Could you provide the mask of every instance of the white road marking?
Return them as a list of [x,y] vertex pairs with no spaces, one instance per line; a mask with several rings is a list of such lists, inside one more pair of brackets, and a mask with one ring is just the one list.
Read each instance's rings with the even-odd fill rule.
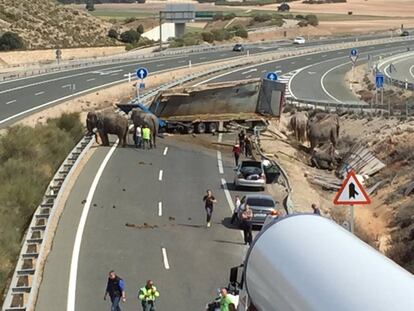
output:
[[268,70],[264,69],[266,70],[262,70],[261,73],[264,73]]
[[252,68],[254,69],[251,69],[241,73],[241,75],[244,75],[248,73],[255,72],[257,71],[257,68]]
[[122,72],[123,70],[124,69],[110,70],[106,71],[106,69],[102,69],[104,70],[100,70],[92,72],[93,74],[106,75],[112,74],[115,73]]
[[323,54],[321,57],[325,58],[326,56],[327,58],[327,54]]
[[41,95],[45,93],[44,91],[40,91],[40,92],[35,93],[35,96],[37,96]]
[[70,87],[73,85],[71,84],[65,84],[67,85],[63,85],[62,88],[65,88]]
[[316,72],[310,71],[308,73],[309,75],[313,75],[317,73]]
[[165,147],[163,154],[165,156],[166,156],[168,151],[168,147]]
[[109,76],[116,76],[120,74],[121,73],[114,73]]
[[327,75],[334,70],[345,65],[348,65],[348,62],[344,63],[346,64],[340,64],[336,66],[333,67],[324,73],[321,78],[320,83],[323,90],[327,95],[335,101],[339,103],[342,103],[342,101],[341,101],[335,97],[330,93],[327,90],[324,85],[324,80]]
[[162,216],[162,202],[159,202],[158,205],[158,216]]
[[246,79],[249,79],[253,76],[251,75],[247,76],[246,75]]
[[188,61],[185,60],[180,60],[182,61],[178,61],[178,63],[184,63]]
[[92,78],[85,80],[88,82],[96,80],[94,79],[96,78]]
[[312,58],[306,58],[307,62],[308,61],[312,60]]
[[208,57],[201,57],[198,59],[203,60],[207,58]]
[[105,168],[116,148],[118,144],[119,140],[117,140],[112,147],[104,159],[99,168],[96,174],[89,190],[79,223],[76,234],[72,255],[69,280],[67,300],[67,311],[75,311],[76,294],[77,280],[78,268],[79,256],[82,240],[82,238],[87,218],[94,194],[100,179]]
[[16,100],[12,100],[7,102],[4,104],[8,105],[13,103],[17,101]]
[[160,170],[159,173],[159,181],[162,181],[163,175],[163,170]]
[[[232,199],[231,195],[228,189],[226,180],[223,178],[222,177],[221,181],[224,193],[228,203],[228,205],[231,211],[231,213],[233,213],[235,208],[234,203]],[[242,231],[240,230],[238,230],[242,237],[244,237],[244,235]]]
[[164,266],[166,270],[169,270],[170,268],[168,260],[167,253],[165,248],[162,248],[162,253]]
[[221,143],[222,141],[223,133],[219,133],[218,136],[218,142]]
[[157,64],[156,67],[160,67],[166,65],[164,64]]
[[409,71],[412,77],[414,78],[414,65],[410,67]]
[[291,64],[295,64],[297,62],[293,61],[292,60]]
[[222,156],[220,151],[217,151],[217,155],[218,163],[219,172],[220,174],[224,174],[223,164],[222,160]]

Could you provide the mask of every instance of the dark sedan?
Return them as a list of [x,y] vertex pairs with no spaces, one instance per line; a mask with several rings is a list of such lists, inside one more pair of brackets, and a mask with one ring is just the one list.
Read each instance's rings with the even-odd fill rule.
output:
[[264,194],[248,194],[242,198],[240,208],[238,212],[238,219],[241,220],[241,213],[245,210],[246,204],[252,209],[253,215],[252,224],[255,225],[262,226],[265,221],[267,216],[275,213],[276,211],[280,213],[280,215],[285,215],[284,209],[278,203],[273,200],[272,196]]
[[241,44],[236,44],[235,46],[234,44],[233,51],[242,52],[244,51],[244,46]]

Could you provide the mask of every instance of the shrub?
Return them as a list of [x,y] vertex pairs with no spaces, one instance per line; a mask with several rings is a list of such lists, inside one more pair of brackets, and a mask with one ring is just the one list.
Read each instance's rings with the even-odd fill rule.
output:
[[139,38],[140,40],[140,35],[137,31],[133,30],[130,30],[123,32],[120,36],[121,41],[125,43],[133,43],[138,42]]
[[86,5],[86,9],[89,11],[93,11],[95,10],[94,5],[94,0],[87,0]]
[[308,22],[305,20],[301,20],[300,22],[299,20],[298,26],[301,27],[307,27],[308,26]]
[[272,19],[270,24],[273,26],[275,26],[279,27],[283,26],[284,22],[283,19]]
[[24,43],[22,39],[18,34],[11,32],[5,32],[0,38],[0,50],[6,51],[9,50],[13,50],[20,49],[24,48]]
[[129,17],[124,20],[124,24],[132,23],[132,22],[136,21],[136,18],[134,17]]
[[118,39],[118,32],[114,29],[110,29],[108,32],[108,37],[115,39]]
[[248,37],[248,33],[246,29],[244,27],[241,26],[237,27],[233,27],[235,36],[237,36],[242,38],[246,38]]
[[142,24],[141,24],[137,27],[137,31],[136,29],[137,33],[139,33],[141,36],[144,32],[144,28]]
[[309,24],[313,26],[317,26],[319,24],[318,17],[315,15],[306,15],[305,18]]
[[203,41],[210,43],[213,43],[214,39],[214,35],[210,32],[202,32],[201,34]]
[[253,17],[254,21],[259,22],[264,22],[268,21],[272,19],[272,15],[268,14],[258,14]]

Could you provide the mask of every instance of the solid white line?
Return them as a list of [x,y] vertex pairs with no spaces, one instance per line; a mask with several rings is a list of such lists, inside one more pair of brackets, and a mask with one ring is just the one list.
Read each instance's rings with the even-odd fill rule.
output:
[[94,79],[96,78],[92,78],[85,80],[88,82],[96,80]]
[[217,151],[217,155],[218,163],[219,172],[220,174],[224,174],[223,164],[222,160],[222,156],[220,151]]
[[44,91],[40,91],[40,92],[35,93],[35,96],[41,95],[45,93]]
[[81,216],[77,230],[73,249],[70,270],[68,290],[67,301],[67,311],[75,311],[76,295],[77,279],[79,256],[82,240],[82,238],[85,226],[89,211],[95,191],[98,185],[99,181],[106,166],[115,150],[117,146],[119,141],[117,140],[108,153],[101,164],[96,174],[92,183],[88,194],[86,200]]
[[414,65],[410,67],[409,71],[412,77],[414,78]]
[[257,68],[252,68],[254,69],[251,69],[241,73],[243,75],[248,74],[246,73],[256,72],[257,70]]
[[162,202],[159,202],[158,205],[158,216],[162,216]]
[[73,85],[71,84],[65,84],[67,85],[63,85],[62,88],[65,88],[70,87]]
[[222,141],[223,133],[219,133],[218,138],[218,142],[221,143]]
[[11,104],[17,101],[15,100],[11,100],[11,101],[4,103],[7,105]]
[[164,266],[166,270],[169,270],[170,268],[168,260],[167,253],[165,248],[162,248],[162,253]]
[[163,170],[160,170],[159,173],[159,181],[162,181],[163,175]]
[[164,156],[167,155],[168,149],[168,147],[165,147],[163,154]]
[[346,62],[346,63],[335,66],[330,69],[323,74],[320,81],[320,84],[324,92],[331,98],[335,101],[339,103],[342,103],[342,101],[341,101],[335,97],[330,93],[327,90],[324,85],[324,81],[327,75],[334,70],[336,70],[336,69],[349,64],[349,62]]

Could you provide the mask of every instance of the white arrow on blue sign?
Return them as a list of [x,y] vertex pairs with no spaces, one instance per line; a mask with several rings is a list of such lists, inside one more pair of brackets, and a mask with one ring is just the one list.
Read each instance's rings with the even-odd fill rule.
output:
[[145,79],[148,75],[148,71],[147,69],[142,67],[143,68],[138,68],[136,72],[137,77],[140,79]]
[[266,78],[269,80],[276,81],[278,78],[277,74],[273,72],[269,72],[268,74],[267,72]]
[[350,54],[350,58],[353,63],[355,63],[358,58],[358,54],[359,54],[357,49],[353,48],[355,49],[351,49]]

